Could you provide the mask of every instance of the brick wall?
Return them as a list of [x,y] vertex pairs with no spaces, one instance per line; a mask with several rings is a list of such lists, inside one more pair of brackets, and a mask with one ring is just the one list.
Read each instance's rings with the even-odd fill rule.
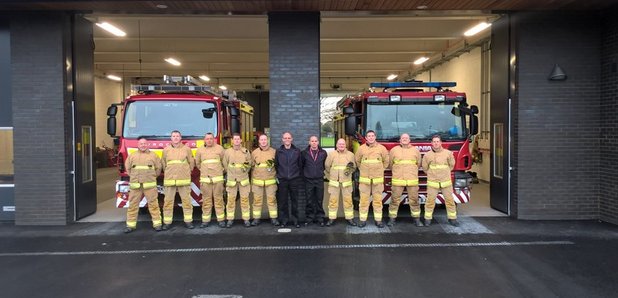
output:
[[63,14],[37,14],[35,15],[15,15],[11,21],[11,54],[12,91],[14,135],[15,199],[16,208],[15,223],[19,225],[27,225],[31,224],[44,225],[66,224],[68,205],[70,176],[69,172],[70,152],[70,102],[66,92],[65,61],[65,52],[66,30],[69,18]]
[[[600,23],[595,12],[554,12],[550,13],[517,13],[517,49],[519,53],[517,61],[517,126],[517,143],[515,155],[518,219],[597,219],[599,212],[599,180],[601,176],[599,169],[600,153],[598,149],[600,144],[599,138],[601,113],[600,108]],[[569,77],[566,81],[552,82],[547,79],[555,63],[559,64]]]
[[603,37],[601,47],[601,105],[600,174],[600,206],[599,211],[601,220],[618,224],[618,122],[617,118],[618,112],[618,5],[614,9],[606,11],[602,19],[602,27],[601,36]]
[[270,122],[272,141],[272,145],[276,147],[281,145],[281,134],[285,131],[290,130],[294,137],[294,143],[300,147],[306,146],[309,136],[320,132],[319,112],[320,84],[319,74],[320,18],[319,13],[270,13],[269,18],[269,60],[270,82]]

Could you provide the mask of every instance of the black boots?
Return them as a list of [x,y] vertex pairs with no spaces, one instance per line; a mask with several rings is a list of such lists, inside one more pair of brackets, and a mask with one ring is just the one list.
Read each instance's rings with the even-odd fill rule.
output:
[[416,227],[422,227],[424,226],[420,219],[421,218],[415,218],[414,217],[413,222]]
[[387,226],[389,226],[390,227],[395,225],[396,219],[394,218],[389,218],[388,223],[387,221]]

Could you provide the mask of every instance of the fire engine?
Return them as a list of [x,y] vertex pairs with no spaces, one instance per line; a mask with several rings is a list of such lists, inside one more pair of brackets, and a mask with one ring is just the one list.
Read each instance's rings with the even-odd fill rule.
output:
[[[112,104],[107,110],[107,133],[114,138],[118,148],[119,179],[116,184],[116,208],[128,208],[129,178],[123,164],[130,153],[137,151],[138,137],[143,136],[147,137],[149,149],[161,157],[163,149],[171,142],[170,137],[172,130],[179,130],[182,135],[182,143],[190,147],[194,155],[198,147],[204,145],[204,135],[208,132],[213,133],[218,144],[229,147],[233,133],[240,133],[245,147],[251,150],[253,134],[253,108],[245,102],[231,96],[214,93],[209,86],[204,86],[196,84],[191,76],[184,77],[164,76],[165,84],[157,85],[132,85],[132,94],[119,103]],[[194,169],[192,173],[191,193],[193,207],[201,206],[201,196],[199,184],[199,169]],[[116,117],[119,105],[121,113],[120,118],[121,127],[120,135],[116,137]],[[163,173],[157,180],[159,194],[163,194]],[[147,201],[145,197],[140,201],[140,207],[144,207]]]
[[[469,148],[470,140],[478,131],[478,108],[474,105],[468,106],[465,93],[451,91],[448,88],[457,86],[455,82],[429,82],[413,81],[408,82],[371,83],[369,91],[354,95],[345,96],[337,104],[338,112],[334,120],[335,138],[345,138],[350,151],[355,152],[360,145],[365,142],[364,131],[373,130],[376,134],[376,141],[383,145],[389,150],[399,144],[399,138],[402,133],[409,134],[413,145],[417,147],[422,155],[430,150],[432,136],[439,135],[443,141],[443,147],[453,152],[456,164],[452,172],[453,188],[453,197],[456,203],[469,203],[472,177],[467,171],[472,167],[472,159]],[[427,176],[421,169],[419,173],[419,202],[425,204],[427,189]],[[383,202],[387,205],[390,201],[391,172],[388,168],[385,172],[385,190],[383,194]],[[358,194],[358,170],[355,176],[355,194]],[[435,203],[444,204],[444,197],[440,193]],[[408,195],[404,193],[405,203]]]

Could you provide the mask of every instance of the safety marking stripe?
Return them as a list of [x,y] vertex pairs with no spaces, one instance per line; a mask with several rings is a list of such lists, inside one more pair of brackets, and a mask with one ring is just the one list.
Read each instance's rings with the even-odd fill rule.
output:
[[219,252],[242,251],[275,251],[298,250],[316,250],[339,249],[349,249],[368,248],[372,249],[379,248],[429,248],[452,247],[482,247],[505,246],[529,246],[552,245],[571,245],[575,243],[571,241],[539,241],[517,242],[504,242],[476,242],[454,243],[412,243],[386,244],[359,244],[337,245],[315,245],[293,246],[262,246],[228,247],[198,248],[170,249],[134,250],[106,251],[77,251],[73,252],[67,251],[49,252],[32,252],[10,253],[0,253],[0,257],[29,256],[61,256],[84,255],[117,255],[140,254],[179,253]]

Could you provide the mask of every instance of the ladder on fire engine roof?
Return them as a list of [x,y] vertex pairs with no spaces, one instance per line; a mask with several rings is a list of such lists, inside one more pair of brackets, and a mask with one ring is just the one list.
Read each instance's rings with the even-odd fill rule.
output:
[[457,82],[432,82],[412,81],[409,82],[386,82],[388,83],[376,82],[370,83],[370,87],[375,88],[383,88],[384,90],[388,89],[403,88],[435,88],[439,91],[446,87],[455,87]]
[[218,96],[212,89],[211,86],[202,85],[191,76],[172,76],[164,75],[163,80],[165,84],[132,85],[132,90],[140,94],[149,93],[161,92],[172,93],[203,93]]

